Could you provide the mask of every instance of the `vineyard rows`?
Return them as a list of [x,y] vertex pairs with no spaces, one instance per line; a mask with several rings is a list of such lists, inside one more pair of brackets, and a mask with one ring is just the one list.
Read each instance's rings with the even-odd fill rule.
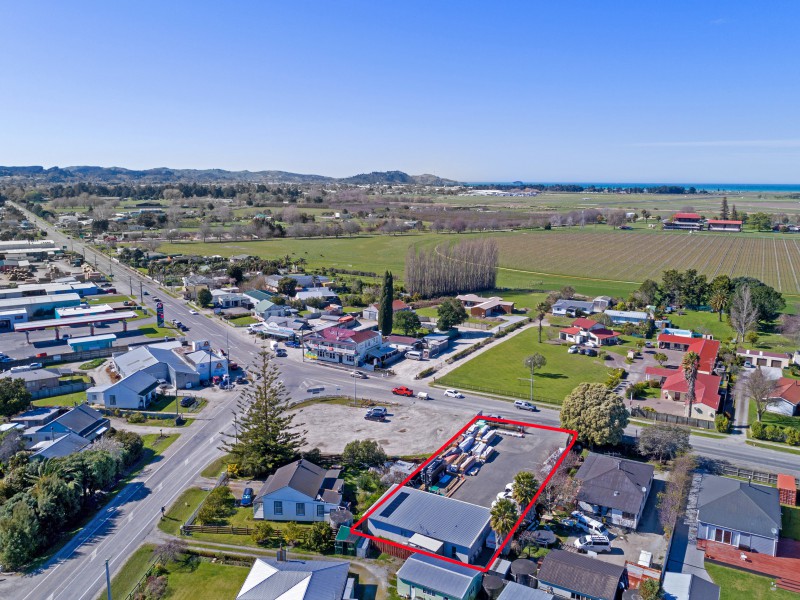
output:
[[800,295],[800,255],[800,245],[796,239],[786,237],[762,238],[724,235],[700,235],[683,232],[665,232],[657,236],[650,233],[577,231],[575,232],[530,234],[523,240],[516,236],[497,238],[500,251],[500,263],[502,267],[580,277],[638,282],[648,278],[659,280],[663,271],[667,269],[685,270],[692,268],[712,279],[715,275],[748,276],[757,278],[785,293]]

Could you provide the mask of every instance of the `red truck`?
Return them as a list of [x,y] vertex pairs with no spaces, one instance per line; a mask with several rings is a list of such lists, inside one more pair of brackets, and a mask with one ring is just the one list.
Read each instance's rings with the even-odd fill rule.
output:
[[401,386],[392,389],[392,394],[397,395],[409,397],[413,396],[413,391],[405,386]]

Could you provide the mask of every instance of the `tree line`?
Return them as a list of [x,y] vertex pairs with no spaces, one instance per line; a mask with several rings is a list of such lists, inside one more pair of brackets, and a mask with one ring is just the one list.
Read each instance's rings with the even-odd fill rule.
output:
[[496,241],[491,239],[480,240],[468,240],[455,244],[441,244],[430,250],[424,250],[410,247],[406,258],[405,279],[407,291],[425,297],[445,296],[496,288],[496,275],[499,258],[499,251]]

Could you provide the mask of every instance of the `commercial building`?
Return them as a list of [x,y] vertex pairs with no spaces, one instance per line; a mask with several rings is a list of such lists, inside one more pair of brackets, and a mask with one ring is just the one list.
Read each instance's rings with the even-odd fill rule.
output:
[[37,319],[47,319],[53,317],[57,308],[70,307],[76,307],[80,305],[80,296],[76,293],[64,293],[53,295],[40,295],[25,297],[12,297],[0,298],[0,313],[7,311],[25,311],[26,315],[25,321]]
[[[215,371],[227,372],[227,359],[214,356],[218,359],[221,365],[219,369],[214,369],[215,363],[210,366],[206,364],[202,370],[198,370],[197,365],[185,360],[181,343],[177,342],[165,342],[141,346],[122,354],[114,355],[113,360],[116,371],[124,378],[138,372],[145,372],[157,380],[163,380],[178,389],[186,389],[198,387],[203,381],[207,381],[214,376]],[[202,354],[196,357],[202,360]]]
[[114,334],[102,334],[104,335],[99,335],[71,338],[67,342],[73,352],[79,352],[110,348],[111,348],[118,337]]
[[379,347],[382,342],[382,337],[379,332],[372,330],[357,331],[335,326],[320,330],[306,337],[304,343],[304,350],[306,358],[328,362],[339,363],[351,366],[357,366],[363,363],[367,354],[371,349]]

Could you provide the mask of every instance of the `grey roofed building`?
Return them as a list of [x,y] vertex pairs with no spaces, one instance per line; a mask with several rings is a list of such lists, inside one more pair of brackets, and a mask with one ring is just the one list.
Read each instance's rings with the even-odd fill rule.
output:
[[34,452],[30,458],[46,459],[63,457],[83,450],[89,447],[91,443],[88,439],[74,433],[70,432],[53,440],[47,440],[39,442],[30,449]]
[[299,560],[281,561],[269,558],[257,558],[236,598],[238,600],[277,600],[281,599],[304,600],[342,600],[347,582],[349,563],[345,561]]
[[71,431],[89,439],[93,439],[93,434],[98,434],[99,430],[107,426],[109,422],[100,412],[93,409],[85,404],[81,404],[54,420],[52,424],[58,423]]
[[60,407],[37,407],[10,418],[10,422],[20,424],[26,427],[32,427],[45,425],[58,417],[61,412]]
[[367,520],[367,528],[370,534],[406,544],[414,533],[445,543],[445,555],[456,557],[463,562],[472,562],[480,553],[490,529],[490,509],[458,500],[408,487],[401,487],[395,484],[385,493],[378,502],[387,499]]
[[692,574],[669,572],[665,572],[662,586],[663,594],[663,600],[719,600],[720,596],[720,586]]
[[296,300],[305,301],[314,298],[336,298],[337,294],[329,288],[321,287],[317,287],[315,288],[311,288],[298,292],[295,297]]
[[654,474],[654,466],[644,463],[590,452],[574,477],[582,483],[577,498],[580,507],[584,509],[590,508],[593,513],[608,516],[614,524],[634,528],[638,527],[638,522],[650,491]]
[[447,598],[455,598],[459,599],[467,597],[470,591],[475,585],[475,579],[481,575],[479,571],[468,567],[446,562],[439,559],[416,553],[411,555],[397,572],[398,587],[402,587],[401,582],[423,588],[429,592],[433,591]]
[[574,313],[579,310],[586,314],[590,314],[596,312],[594,303],[590,301],[583,301],[571,299],[560,299],[554,303],[551,309],[554,315],[563,315],[569,313]]
[[555,596],[565,592],[597,600],[616,600],[618,591],[627,587],[626,572],[625,567],[609,563],[580,554],[563,550],[554,549],[543,560],[538,572],[539,588],[548,591],[551,587]]
[[540,589],[536,589],[513,582],[507,582],[502,592],[497,598],[497,600],[552,600],[554,596]]
[[[304,459],[295,462],[280,468],[274,474],[269,477],[257,495],[264,496],[285,487],[289,487],[300,492],[309,497],[314,498],[318,496],[324,496],[324,492],[334,492],[338,488],[338,497],[335,502],[341,501],[341,485],[336,486],[336,482],[342,482],[339,478],[340,470],[336,469],[327,470]],[[325,500],[331,502],[335,501],[329,493],[330,500]]]
[[56,379],[60,376],[58,372],[48,369],[40,368],[31,370],[15,372],[7,372],[0,374],[0,377],[12,379],[21,379],[26,382],[33,382],[43,380]]
[[698,540],[706,539],[746,548],[775,556],[781,527],[781,511],[778,489],[729,478],[706,474],[702,476],[697,504],[698,508]]
[[329,277],[318,275],[294,274],[277,274],[275,275],[270,275],[265,278],[265,283],[268,288],[276,289],[281,279],[287,277],[295,280],[297,287],[304,288],[318,287],[321,286],[329,281]]
[[162,379],[181,389],[198,385],[202,376],[195,368],[186,362],[175,352],[182,347],[179,341],[174,342],[164,342],[142,346],[121,354],[114,355],[113,359],[117,372],[123,377],[127,377],[139,371],[145,371],[157,379]]

